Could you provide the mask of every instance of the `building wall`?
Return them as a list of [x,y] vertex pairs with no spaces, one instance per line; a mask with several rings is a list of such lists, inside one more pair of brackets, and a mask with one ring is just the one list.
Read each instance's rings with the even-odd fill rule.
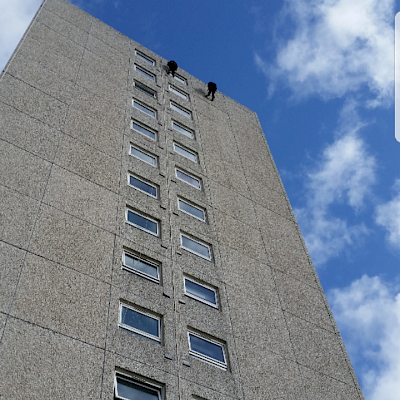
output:
[[[214,103],[204,97],[206,85],[181,69],[177,72],[188,81],[184,86],[166,74],[164,59],[63,0],[46,0],[0,78],[0,398],[57,399],[113,399],[115,368],[163,385],[165,399],[307,399],[311,400],[364,399],[314,269],[255,113],[218,92]],[[118,328],[118,309],[120,299],[162,316],[163,336],[161,344]],[[190,356],[187,335],[188,326],[226,343],[229,362],[226,371]],[[160,262],[162,273],[159,284],[122,269],[123,252],[127,249]],[[214,309],[183,294],[184,273],[219,289],[220,308]],[[126,206],[160,221],[160,237],[154,236],[125,222]],[[212,246],[212,261],[205,260],[181,248],[179,232],[187,233]],[[152,198],[127,185],[128,170],[159,186],[159,199]],[[177,195],[207,209],[207,224],[181,212],[177,206]],[[157,169],[129,155],[131,143],[159,158]],[[202,179],[203,190],[196,189],[175,178],[176,166]],[[198,165],[173,152],[173,140],[199,154]],[[131,128],[133,118],[158,132],[158,141],[151,140]],[[154,119],[131,106],[133,98],[158,111]],[[195,141],[172,129],[172,119],[195,132]],[[192,112],[192,119],[185,118],[169,108],[170,100]],[[134,79],[157,92],[156,100],[133,86]],[[168,90],[169,83],[190,95],[189,102]],[[135,64],[155,75],[154,83],[136,71]],[[137,50],[156,61],[152,67],[134,54]]]

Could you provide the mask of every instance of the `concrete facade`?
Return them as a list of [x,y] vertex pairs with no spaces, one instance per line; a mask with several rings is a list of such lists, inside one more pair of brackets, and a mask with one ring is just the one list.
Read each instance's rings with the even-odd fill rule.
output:
[[[338,330],[311,261],[266,142],[256,114],[219,92],[212,103],[204,97],[206,85],[181,69],[178,73],[186,85],[165,73],[166,60],[65,1],[45,0],[0,79],[0,399],[113,399],[116,371],[133,381],[159,388],[162,399],[251,400],[360,400],[364,399]],[[118,327],[120,302],[161,319],[160,342]],[[199,332],[225,349],[226,369],[189,354],[188,331]],[[184,294],[184,276],[218,291],[218,309]],[[122,267],[124,252],[158,265],[160,281]],[[126,207],[159,223],[156,236],[126,222]],[[181,247],[181,232],[211,248],[211,261]],[[157,199],[128,185],[128,172],[158,189]],[[178,197],[206,211],[206,223],[178,209]],[[158,159],[156,168],[129,154],[131,144]],[[176,178],[176,168],[201,180],[201,191]],[[174,151],[173,143],[198,154],[198,164]],[[157,135],[155,141],[131,128],[133,120]],[[133,100],[156,112],[155,119],[132,106]],[[171,101],[191,113],[190,119],[169,108]],[[194,140],[173,129],[174,122],[194,133]],[[186,101],[169,89],[170,84],[190,97]],[[155,98],[134,86],[134,81],[157,94]],[[153,66],[138,56],[137,52],[155,61]],[[152,74],[154,81],[142,74],[138,68]]]

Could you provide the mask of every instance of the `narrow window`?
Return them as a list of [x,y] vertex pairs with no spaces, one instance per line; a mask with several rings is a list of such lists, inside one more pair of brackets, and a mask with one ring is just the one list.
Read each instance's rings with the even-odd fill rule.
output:
[[189,354],[201,360],[205,361],[221,368],[225,370],[227,369],[227,365],[225,353],[225,348],[224,344],[220,342],[202,335],[190,331],[188,332],[189,346],[190,349]]
[[196,163],[198,163],[198,158],[196,153],[185,148],[181,145],[176,144],[178,143],[173,142],[174,151],[186,158]]
[[138,190],[152,197],[157,198],[158,196],[158,191],[156,186],[148,183],[141,179],[129,173],[128,174],[128,184]]
[[120,302],[120,316],[119,327],[133,332],[150,339],[160,342],[161,340],[161,318],[149,312],[136,309],[135,308],[124,303]]
[[210,261],[211,259],[211,250],[210,246],[196,239],[196,240],[186,235],[181,233],[180,238],[181,236],[181,246],[186,250],[197,255]]
[[120,374],[116,374],[114,386],[115,386],[115,398],[119,400],[161,400],[161,389],[152,385],[148,385],[125,376]]
[[171,85],[169,85],[169,90],[176,95],[186,100],[189,100],[189,98],[187,94],[181,91],[175,87]]
[[134,68],[137,72],[149,79],[153,81],[155,81],[155,76],[149,72],[136,65],[135,64]]
[[148,153],[143,150],[131,145],[130,150],[130,155],[131,155],[155,167],[157,167],[158,164],[157,157],[152,155]]
[[155,61],[141,53],[137,51],[135,51],[136,56],[140,59],[144,61],[149,64],[154,66],[155,65]]
[[188,118],[191,118],[191,112],[183,108],[172,102],[170,102],[170,108],[175,111]]
[[184,85],[187,85],[187,83],[186,79],[182,77],[179,75],[175,74],[174,79],[178,82]]
[[176,169],[176,177],[181,180],[198,189],[201,189],[201,180],[178,169]]
[[197,282],[190,278],[184,276],[184,289],[186,295],[215,308],[218,308],[217,297],[217,290],[209,286],[202,283]]
[[182,211],[204,222],[205,222],[206,218],[205,217],[205,210],[202,208],[198,206],[194,206],[194,205],[189,203],[189,202],[182,199],[178,198],[178,208]]
[[153,281],[159,284],[160,278],[160,264],[155,262],[156,261],[151,261],[147,259],[143,259],[128,253],[124,251],[123,258],[123,267],[124,269],[137,274],[143,277]]
[[141,91],[150,96],[154,98],[156,98],[156,92],[153,90],[144,85],[143,84],[136,81],[134,81],[134,86]]
[[174,129],[189,138],[194,139],[194,132],[187,128],[185,128],[174,121],[172,123],[173,130]]
[[143,105],[135,100],[133,100],[133,107],[139,110],[153,118],[156,118],[156,111]]
[[137,212],[127,208],[126,213],[126,221],[130,224],[131,224],[140,229],[152,234],[156,236],[159,236],[159,222],[148,217],[146,217]]
[[157,136],[156,132],[151,129],[140,124],[135,121],[132,121],[132,129],[133,129],[143,135],[155,141],[157,140]]

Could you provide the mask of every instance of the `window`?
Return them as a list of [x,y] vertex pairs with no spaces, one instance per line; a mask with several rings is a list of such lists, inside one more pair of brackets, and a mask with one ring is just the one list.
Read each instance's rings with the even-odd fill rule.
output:
[[184,85],[187,85],[187,83],[186,79],[182,77],[179,75],[175,74],[174,79],[178,82]]
[[175,111],[188,118],[191,118],[191,112],[183,108],[172,102],[170,102],[170,108]]
[[119,327],[135,333],[150,339],[160,342],[161,340],[161,318],[157,316],[152,313],[145,311],[139,310],[129,305],[120,302]]
[[131,155],[155,167],[157,167],[158,163],[157,157],[150,154],[139,148],[135,146],[131,145],[130,150],[130,155]]
[[188,332],[189,346],[189,354],[201,360],[205,361],[221,368],[225,370],[227,369],[227,365],[225,353],[225,348],[224,344],[220,342],[205,335],[190,331]]
[[199,207],[189,203],[188,201],[178,198],[178,208],[182,211],[204,222],[205,222],[205,210]]
[[193,176],[178,169],[176,169],[176,177],[181,180],[198,189],[201,189],[201,180]]
[[148,183],[141,179],[129,173],[128,174],[128,184],[138,190],[152,197],[157,198],[158,196],[158,191],[156,186]]
[[117,373],[115,377],[115,398],[119,400],[161,400],[161,388],[138,381],[124,375]]
[[197,255],[210,261],[211,259],[211,250],[210,246],[196,239],[194,239],[185,234],[181,233],[180,238],[181,236],[181,246],[186,250]]
[[149,64],[154,66],[155,65],[155,61],[141,53],[137,51],[135,51],[136,56],[143,61],[144,61]]
[[189,98],[187,94],[183,92],[171,85],[169,85],[169,90],[176,95],[186,100],[189,100]]
[[137,212],[127,208],[126,213],[126,221],[130,224],[131,224],[140,229],[152,234],[156,236],[159,236],[159,222],[148,217],[146,217]]
[[134,81],[134,86],[141,91],[150,96],[154,98],[156,98],[156,92],[153,90],[144,85],[143,84],[136,81]]
[[140,124],[135,121],[132,121],[132,129],[133,129],[143,135],[155,141],[157,140],[157,136],[156,132],[151,129]]
[[217,290],[205,284],[198,282],[191,278],[184,277],[184,290],[186,295],[204,303],[218,309],[217,294]]
[[124,269],[137,274],[143,277],[153,281],[159,283],[160,279],[160,264],[154,261],[151,261],[147,259],[144,259],[124,251],[123,258],[123,267]]
[[196,163],[198,163],[198,160],[197,153],[196,153],[185,148],[181,145],[178,145],[178,144],[174,142],[173,145],[175,153],[176,152],[186,158],[187,158]]
[[192,139],[194,139],[194,132],[187,128],[185,128],[174,121],[172,123],[173,130],[174,129],[184,135]]
[[139,73],[149,79],[153,81],[155,81],[155,76],[151,73],[140,67],[136,65],[134,65],[134,69]]
[[133,107],[148,115],[153,118],[156,118],[156,111],[148,107],[143,105],[135,100],[133,100]]

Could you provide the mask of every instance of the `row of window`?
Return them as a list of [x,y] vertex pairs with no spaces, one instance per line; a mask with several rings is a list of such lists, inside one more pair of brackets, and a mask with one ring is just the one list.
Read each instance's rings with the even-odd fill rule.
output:
[[[157,118],[157,111],[149,106],[145,105],[138,101],[134,99],[133,99],[132,103],[133,107],[153,118]],[[172,101],[170,101],[170,108],[175,111],[189,119],[191,119],[192,115],[191,111],[177,104]],[[145,87],[141,86],[142,90]]]
[[[151,128],[147,126],[142,123],[137,122],[139,121],[132,120],[131,124],[131,128],[141,134],[152,140],[157,141],[157,132]],[[187,137],[191,139],[194,139],[194,132],[188,128],[182,126],[174,121],[172,121],[172,128]]]
[[[134,80],[133,86],[147,95],[154,98],[157,98],[157,92],[144,84],[143,83],[136,80]],[[189,95],[185,92],[181,90],[170,84],[169,87],[169,91],[173,93],[179,97],[187,101],[189,101]],[[149,75],[139,67],[135,66],[135,69],[143,74]]]

